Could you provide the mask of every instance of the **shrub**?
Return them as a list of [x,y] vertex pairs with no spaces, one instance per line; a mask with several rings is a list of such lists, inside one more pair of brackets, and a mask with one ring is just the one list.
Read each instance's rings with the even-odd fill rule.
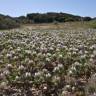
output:
[[18,23],[12,18],[8,16],[1,16],[0,14],[0,29],[7,29],[16,28],[20,26],[19,23]]

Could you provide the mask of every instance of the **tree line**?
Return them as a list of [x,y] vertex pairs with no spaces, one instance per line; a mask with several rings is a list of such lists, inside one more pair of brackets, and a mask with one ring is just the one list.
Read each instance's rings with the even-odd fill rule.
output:
[[16,17],[12,17],[3,15],[0,15],[0,29],[8,29],[20,27],[21,24],[26,24],[41,23],[49,23],[60,22],[60,23],[64,22],[68,22],[72,21],[70,22],[81,21],[89,21],[93,19],[94,18],[88,17],[83,17],[70,14],[64,13],[49,12],[47,13],[30,13],[25,16]]

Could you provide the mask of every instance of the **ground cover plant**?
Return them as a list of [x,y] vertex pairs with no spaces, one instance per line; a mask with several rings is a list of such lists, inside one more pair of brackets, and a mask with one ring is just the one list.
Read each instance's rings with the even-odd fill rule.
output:
[[28,28],[22,28],[20,29],[15,29],[7,31],[0,31],[0,96],[92,96],[90,95],[95,96],[96,94],[96,30],[90,29],[74,29],[70,30],[58,29],[44,29],[39,30]]

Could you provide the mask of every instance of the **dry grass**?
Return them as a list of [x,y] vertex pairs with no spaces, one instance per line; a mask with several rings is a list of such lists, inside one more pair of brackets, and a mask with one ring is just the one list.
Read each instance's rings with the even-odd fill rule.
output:
[[53,23],[45,24],[47,23],[37,24],[28,24],[21,26],[23,27],[35,29],[39,29],[37,30],[41,29],[39,30],[44,29],[69,29],[67,30],[71,29],[69,30],[76,29],[84,29],[88,28],[88,26],[87,22],[67,22],[65,23],[59,23],[55,24]]

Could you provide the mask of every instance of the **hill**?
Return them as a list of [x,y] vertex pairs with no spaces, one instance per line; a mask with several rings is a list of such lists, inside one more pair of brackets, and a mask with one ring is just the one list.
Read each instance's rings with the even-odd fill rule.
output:
[[70,14],[64,13],[48,12],[50,13],[30,13],[25,16],[15,17],[7,16],[0,14],[0,29],[8,29],[20,27],[21,24],[27,24],[42,23],[56,23],[60,22],[60,23],[64,22],[68,22],[72,21],[70,22],[81,21],[89,21],[93,19],[94,18],[88,17],[84,17]]

